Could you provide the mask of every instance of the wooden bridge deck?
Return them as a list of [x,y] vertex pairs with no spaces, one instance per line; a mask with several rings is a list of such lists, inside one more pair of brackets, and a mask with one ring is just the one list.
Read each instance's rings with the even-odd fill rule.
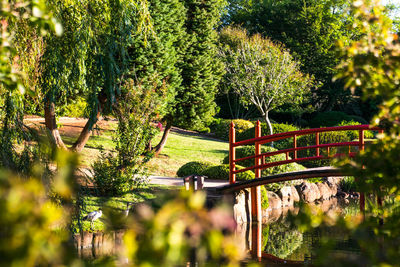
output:
[[321,167],[319,168],[311,168],[304,170],[300,171],[277,174],[245,181],[235,182],[237,183],[222,186],[213,188],[217,193],[227,193],[236,191],[244,189],[272,183],[295,180],[300,179],[304,179],[320,177],[326,177],[343,176],[342,170],[332,167]]

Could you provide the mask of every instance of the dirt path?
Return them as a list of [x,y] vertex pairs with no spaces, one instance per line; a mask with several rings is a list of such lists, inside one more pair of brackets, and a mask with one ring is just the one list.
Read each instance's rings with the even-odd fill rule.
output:
[[[73,137],[78,137],[83,128],[87,122],[87,118],[77,118],[63,117],[59,117],[57,120],[59,127],[60,134],[64,136]],[[95,130],[95,134],[99,135],[102,131],[115,129],[117,124],[117,120],[113,118],[102,118],[96,123]],[[37,129],[46,127],[45,126],[44,118],[39,116],[33,116],[31,115],[24,118],[24,123]],[[202,137],[213,138],[218,141],[213,134],[205,134],[194,131],[182,129],[177,127],[172,127],[171,132],[185,135],[194,136],[198,136]]]

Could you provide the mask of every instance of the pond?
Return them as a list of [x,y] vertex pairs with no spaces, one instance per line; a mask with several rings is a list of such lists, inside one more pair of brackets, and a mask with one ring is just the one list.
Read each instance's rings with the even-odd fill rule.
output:
[[[252,255],[252,258],[262,257],[261,261],[270,264],[287,264],[300,265],[313,263],[316,257],[315,252],[320,246],[323,239],[328,237],[336,243],[329,252],[339,256],[350,257],[359,254],[359,249],[358,244],[337,227],[319,227],[306,232],[301,232],[298,228],[293,228],[288,220],[288,210],[271,211],[272,216],[270,222],[263,224],[243,225],[238,228],[238,234],[242,235],[242,240],[245,240],[246,247]],[[347,214],[356,215],[359,211],[359,205],[358,201],[339,201],[335,198],[322,202],[318,206],[326,212],[338,212],[343,216]],[[298,208],[291,208],[290,211],[294,214],[298,213]],[[278,212],[278,217],[274,213]]]
[[[328,237],[337,241],[331,252],[348,257],[359,253],[359,249],[357,243],[352,240],[337,228],[333,227],[320,227],[308,232],[302,232],[295,228],[291,228],[287,218],[288,213],[296,214],[299,210],[298,206],[289,208],[276,210],[270,210],[268,223],[263,224],[241,225],[237,226],[236,233],[240,240],[242,249],[249,252],[249,260],[263,256],[262,262],[268,263],[268,266],[283,263],[297,265],[302,265],[305,263],[312,263],[315,258],[315,251],[320,245],[323,238]],[[122,243],[123,231],[111,233],[105,234],[100,233],[90,234],[85,238],[89,241],[82,240],[80,246],[86,247],[78,250],[79,255],[83,258],[88,260],[100,257],[114,254],[119,250]],[[358,201],[339,200],[335,198],[315,204],[325,212],[339,212],[342,216],[347,214],[356,215],[359,211],[359,206]]]

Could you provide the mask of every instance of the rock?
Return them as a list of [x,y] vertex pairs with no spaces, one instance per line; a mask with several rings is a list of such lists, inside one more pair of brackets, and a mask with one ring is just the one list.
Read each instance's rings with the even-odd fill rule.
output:
[[94,233],[93,236],[93,246],[96,247],[100,247],[102,245],[103,241],[103,234],[100,232],[96,232],[98,233]]
[[282,212],[282,208],[280,206],[279,208],[275,208],[273,209],[269,208],[263,211],[262,223],[267,224],[269,224],[278,221],[281,216]]
[[83,232],[81,244],[82,249],[83,248],[88,248],[92,247],[93,235],[93,233],[91,232],[85,232],[87,231]]
[[272,209],[278,209],[282,207],[282,202],[280,198],[277,194],[270,191],[267,191],[268,200],[269,204],[269,208]]
[[329,178],[324,178],[324,183],[328,185],[328,186],[331,191],[331,196],[336,196],[338,190],[340,179],[332,177],[327,177]]
[[74,234],[73,237],[73,242],[75,247],[79,249],[81,248],[81,239],[82,239],[80,234]]
[[327,184],[328,183],[323,182],[321,183],[316,183],[317,186],[319,190],[320,194],[320,198],[324,200],[331,198],[332,194],[332,191]]
[[282,203],[281,203],[283,207],[289,206],[293,206],[294,202],[292,195],[293,195],[292,190],[293,189],[289,186],[284,186],[278,191],[278,195],[280,196]]
[[340,190],[337,194],[337,198],[338,197],[346,199],[349,197],[349,194],[345,192],[341,191]]
[[291,186],[292,196],[292,198],[294,202],[298,202],[300,201],[300,197],[295,187],[293,186]]
[[323,181],[328,183],[330,186],[333,185],[339,185],[342,178],[343,177],[325,177],[323,180]]
[[303,183],[297,186],[296,187],[298,193],[300,197],[304,202],[309,203],[313,202],[321,197],[320,196],[320,195],[318,187],[314,184],[307,182],[303,182]]
[[241,190],[237,195],[236,193],[234,201],[233,210],[234,218],[237,224],[241,224],[245,223],[250,222],[250,214],[248,214],[250,210],[251,204],[252,203],[249,204],[250,199],[249,195],[249,191],[245,190]]

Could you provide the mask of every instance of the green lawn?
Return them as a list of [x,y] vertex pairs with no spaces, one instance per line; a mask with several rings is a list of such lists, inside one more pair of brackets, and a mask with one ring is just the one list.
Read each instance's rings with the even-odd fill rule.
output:
[[[149,170],[152,175],[169,176],[176,176],[176,171],[184,164],[191,161],[208,161],[212,163],[220,164],[224,158],[228,153],[229,146],[227,142],[221,141],[204,136],[196,136],[174,133],[170,133],[166,144],[160,155],[157,157],[152,159],[149,164]],[[153,143],[157,144],[158,139]],[[159,139],[161,137],[160,133]]]
[[[184,134],[171,132],[169,136],[166,144],[160,155],[149,162],[148,166],[150,174],[161,176],[169,176],[173,177],[176,175],[176,171],[184,164],[191,161],[208,161],[212,163],[220,164],[225,156],[228,154],[228,143],[224,141],[220,141],[206,136],[200,136],[188,134]],[[81,153],[81,164],[88,167],[97,159],[100,154],[100,146],[106,151],[111,151],[116,147],[112,140],[113,130],[106,130],[97,135],[92,135]],[[63,139],[67,145],[71,145],[76,139],[68,136],[63,136]],[[160,133],[153,142],[153,146],[157,144],[163,133]]]
[[[147,200],[155,198],[157,194],[170,190],[172,189],[170,187],[158,185],[157,186],[149,185],[142,188],[137,189],[122,196],[114,197],[102,197],[92,196],[88,195],[83,197],[83,203],[82,208],[80,216],[82,218],[89,213],[97,210],[101,208],[105,211],[108,209],[113,211],[122,215],[125,209],[128,202],[133,203],[138,203],[143,202]],[[90,221],[83,221],[82,224],[83,231],[100,231],[105,229],[106,212],[100,219],[93,222],[93,229],[90,229]],[[73,232],[79,232],[79,228],[76,219],[73,223]]]

